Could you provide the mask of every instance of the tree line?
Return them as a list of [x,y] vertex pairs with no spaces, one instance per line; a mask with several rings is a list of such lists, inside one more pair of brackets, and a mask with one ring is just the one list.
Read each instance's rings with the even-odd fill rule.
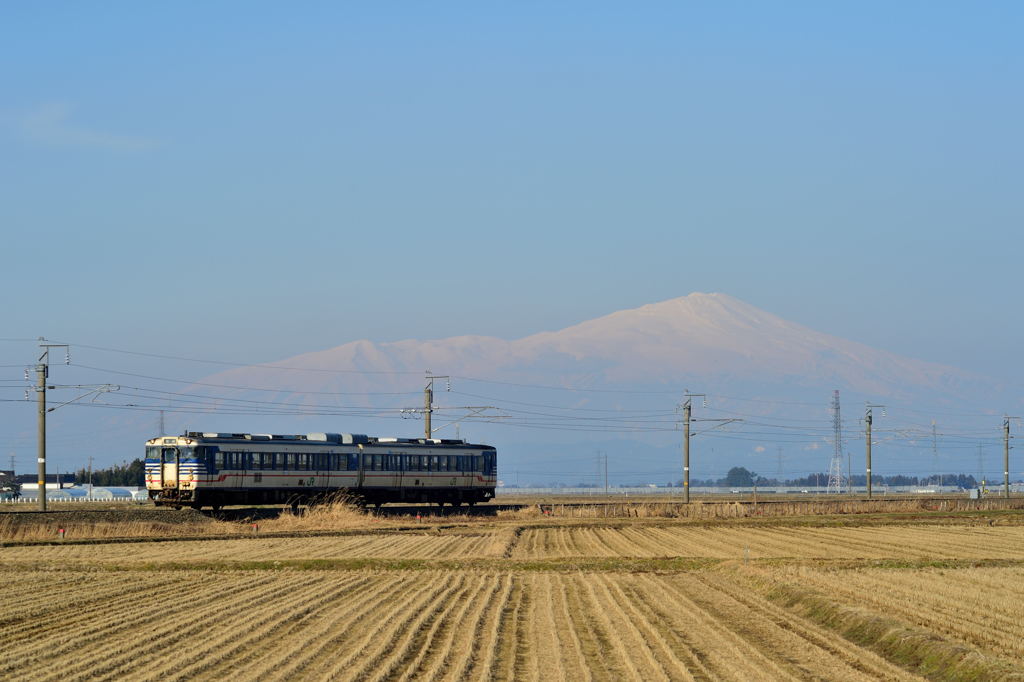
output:
[[[691,480],[691,487],[751,487],[755,485],[767,487],[819,487],[828,485],[829,475],[823,472],[793,479],[769,478],[741,467],[733,467],[727,473],[725,477],[717,479]],[[893,475],[888,476],[872,474],[872,486],[884,485],[899,486],[928,486],[933,485],[956,486],[963,489],[979,487],[977,479],[971,474],[955,473],[923,476]],[[850,476],[848,482],[845,477],[842,485],[865,486],[867,479],[865,474]]]
[[123,486],[132,487],[141,487],[145,485],[144,463],[142,459],[135,460],[103,469],[96,469],[91,472],[91,482],[89,469],[85,468],[79,469],[74,473],[75,483],[79,485],[92,484],[97,487]]

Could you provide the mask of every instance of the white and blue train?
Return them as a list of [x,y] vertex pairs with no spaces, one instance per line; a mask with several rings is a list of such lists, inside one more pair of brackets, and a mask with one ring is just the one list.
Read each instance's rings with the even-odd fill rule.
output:
[[145,476],[150,498],[158,505],[220,508],[225,505],[280,504],[296,505],[313,502],[341,492],[365,504],[378,505],[393,502],[470,505],[492,499],[497,481],[497,455],[494,447],[457,440],[384,438],[355,434],[313,433],[302,435],[188,432],[180,436],[162,436],[146,441]]

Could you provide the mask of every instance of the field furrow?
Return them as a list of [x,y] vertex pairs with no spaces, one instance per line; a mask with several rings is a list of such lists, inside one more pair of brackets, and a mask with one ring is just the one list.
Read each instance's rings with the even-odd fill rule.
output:
[[799,572],[799,585],[815,589],[843,602],[857,603],[923,627],[964,643],[1015,660],[1024,660],[1024,624],[1020,617],[1020,603],[1024,596],[1024,570],[1013,568],[976,568],[972,569],[927,569],[905,572],[871,569],[836,571],[806,569]]
[[771,653],[784,653],[797,671],[834,679],[919,679],[905,671],[834,633],[787,612],[774,604],[746,590],[742,586],[721,575],[704,574],[696,578],[720,596],[714,604],[724,616],[741,618],[746,622],[757,625],[759,632],[764,625],[765,636],[758,635],[753,641],[769,645]]
[[[294,576],[289,580],[267,581],[257,580],[255,586],[234,586],[235,590],[225,590],[223,585],[215,585],[215,594],[227,593],[227,604],[216,611],[194,613],[185,618],[188,628],[181,627],[184,623],[160,613],[157,620],[130,621],[125,628],[116,628],[118,646],[93,647],[88,654],[77,659],[65,669],[57,671],[53,679],[122,679],[129,674],[135,674],[140,660],[146,660],[145,671],[139,676],[143,679],[163,679],[171,673],[193,666],[197,662],[208,663],[211,650],[218,656],[231,654],[215,644],[225,640],[214,637],[206,638],[200,643],[190,641],[190,632],[207,630],[217,633],[221,619],[231,619],[232,626],[240,626],[264,611],[252,605],[285,597],[311,578],[311,576]],[[199,604],[225,597],[197,598]],[[187,657],[180,647],[188,642]],[[145,637],[138,638],[139,632],[145,632]]]

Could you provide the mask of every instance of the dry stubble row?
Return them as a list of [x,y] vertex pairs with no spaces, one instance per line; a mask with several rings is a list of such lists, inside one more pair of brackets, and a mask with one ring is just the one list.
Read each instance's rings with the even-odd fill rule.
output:
[[1017,661],[1024,660],[1024,623],[1021,619],[1021,605],[1024,601],[1024,569],[999,567],[902,570],[883,569],[829,570],[807,567],[784,567],[770,570],[771,576],[805,588],[810,588],[844,603],[862,606],[919,626],[985,651]]
[[389,559],[407,558],[418,559],[500,557],[508,542],[507,534],[495,532],[482,532],[475,534],[415,534],[403,533],[367,535],[276,538],[248,538],[221,540],[157,542],[117,544],[22,546],[0,548],[0,561],[79,561],[127,563],[135,562],[186,561],[200,557],[205,561],[250,561],[306,559],[384,558]]
[[529,529],[523,532],[512,556],[519,559],[541,559],[571,557],[655,557],[675,556],[719,558],[829,558],[833,559],[876,558],[991,558],[1024,559],[1024,527],[938,526],[895,526],[827,528],[777,527],[763,528],[700,528],[675,526],[671,527],[568,527]]
[[[720,574],[504,573],[465,571],[262,571],[217,573],[200,571],[147,572],[145,582],[129,574],[67,571],[58,574],[71,608],[50,607],[0,621],[1,661],[39,679],[182,679],[211,678],[399,680],[403,679],[660,680],[691,679],[906,679],[910,677],[879,658],[742,590]],[[17,579],[10,581],[12,602],[29,597],[41,584]]]

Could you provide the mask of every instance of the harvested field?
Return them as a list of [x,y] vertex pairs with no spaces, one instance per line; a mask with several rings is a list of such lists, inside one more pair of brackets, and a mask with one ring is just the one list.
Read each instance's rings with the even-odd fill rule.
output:
[[641,557],[782,558],[992,558],[1024,559],[1024,527],[938,526],[898,526],[831,528],[781,527],[601,527],[568,526],[524,530],[513,553],[513,558],[532,559],[593,556],[608,557]]
[[[731,598],[731,585],[693,574],[666,577],[653,575],[447,572],[373,574],[361,572],[157,572],[147,576],[62,571],[42,578],[16,574],[4,576],[17,607],[1,617],[4,664],[25,669],[40,661],[64,660],[63,664],[39,669],[36,679],[214,679],[523,679],[546,680],[795,679],[824,678],[842,680],[915,679],[909,674],[820,627],[794,622],[766,600]],[[187,593],[192,607],[167,610],[153,605],[153,589],[162,594]],[[60,584],[68,604],[33,600],[41,587],[55,588]]]
[[224,540],[192,540],[119,544],[110,544],[22,546],[0,548],[0,561],[56,561],[63,560],[123,563],[127,562],[184,561],[199,559],[206,561],[228,560],[233,561],[363,558],[395,558],[418,559],[498,557],[505,551],[511,532],[483,531],[472,533],[404,533],[270,538],[252,537]]
[[1024,567],[931,568],[916,570],[871,569],[830,570],[800,566],[772,570],[773,578],[820,592],[842,602],[864,606],[961,642],[1011,659],[1024,660],[1024,622],[1021,618],[1021,605],[1024,601]]
[[[168,679],[535,680],[762,680],[991,679],[1024,680],[1024,631],[1016,607],[1024,597],[1024,524],[1009,516],[994,525],[945,513],[934,522],[849,524],[848,516],[813,524],[733,520],[695,523],[691,520],[550,518],[531,513],[403,527],[337,510],[283,521],[277,537],[238,522],[235,538],[105,540],[0,546],[0,577],[8,593],[0,618],[0,661],[16,680]],[[317,531],[337,523],[344,529]]]

